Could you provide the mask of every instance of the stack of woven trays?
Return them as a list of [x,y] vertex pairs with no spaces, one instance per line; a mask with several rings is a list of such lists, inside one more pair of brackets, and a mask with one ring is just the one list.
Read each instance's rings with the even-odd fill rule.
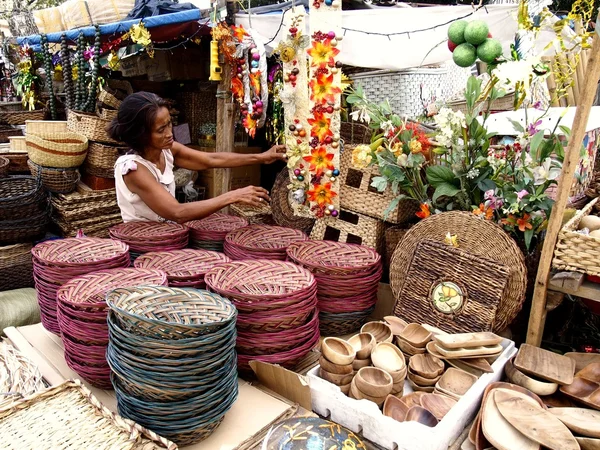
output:
[[204,279],[207,272],[217,265],[231,261],[224,254],[207,250],[185,249],[163,252],[153,252],[147,253],[138,257],[134,264],[136,268],[140,268],[160,270],[165,272],[167,276],[169,286],[176,287],[188,287],[200,289],[204,289],[206,286]]
[[74,237],[80,229],[86,236],[107,238],[109,235],[108,228],[123,222],[117,202],[116,193],[114,189],[102,191],[93,191],[83,184],[79,182],[76,192],[68,194],[60,194],[52,196],[52,219],[58,226],[65,237]]
[[32,244],[16,244],[8,246],[0,247],[0,291],[31,287],[33,286],[33,266],[31,252]]
[[121,242],[108,239],[92,238],[69,238],[65,239],[46,241],[35,246],[32,250],[33,260],[34,278],[38,301],[41,311],[41,319],[43,325],[47,330],[60,335],[60,328],[58,322],[56,296],[59,289],[63,284],[76,277],[104,269],[123,268],[130,266],[129,252],[127,245]]
[[191,221],[185,224],[190,230],[190,247],[200,249],[212,250],[219,252],[223,252],[223,244],[228,233],[237,229],[248,226],[247,220],[243,218],[231,215],[220,213],[215,213],[203,219]]
[[29,243],[44,236],[48,223],[48,196],[42,185],[40,180],[30,176],[11,176],[0,179],[0,245],[9,245],[17,243]]
[[318,305],[321,334],[326,335],[342,335],[352,333],[358,330],[365,322],[373,310],[377,299],[377,293],[383,270],[381,256],[371,248],[358,245],[328,241],[307,241],[293,244],[287,248],[288,257],[291,261],[311,271],[317,280],[318,290]]
[[87,382],[101,389],[112,389],[110,370],[105,356],[108,343],[108,329],[107,322],[108,308],[105,298],[108,292],[119,287],[133,287],[141,285],[152,285],[167,286],[166,274],[158,270],[128,268],[126,269],[113,269],[96,272],[72,279],[61,287],[57,294],[57,306],[58,320],[65,352],[65,359],[68,366]]
[[114,414],[99,402],[95,396],[77,380],[65,382],[59,385],[39,391],[33,395],[0,407],[0,439],[3,449],[17,450],[24,449],[83,449],[106,450],[122,449],[141,450],[158,449],[177,450],[177,445],[131,421]]
[[107,302],[111,310],[108,317],[109,339],[107,359],[111,367],[120,414],[172,440],[182,447],[205,439],[215,430],[237,398],[238,388],[235,347],[237,311],[229,300],[207,291],[187,288],[145,287],[117,289],[108,294]]
[[286,260],[286,250],[288,246],[295,242],[304,241],[308,240],[308,236],[299,230],[283,227],[264,225],[252,225],[247,227],[238,229],[231,232],[226,236],[224,246],[224,253],[233,260],[254,259]]
[[111,238],[124,242],[129,245],[132,263],[140,255],[148,252],[167,251],[183,249],[187,247],[189,235],[189,229],[183,225],[173,223],[159,222],[133,222],[123,223],[110,228],[109,232]]
[[205,280],[209,289],[231,300],[239,313],[237,322],[238,332],[237,342],[238,364],[240,370],[250,371],[249,361],[256,360],[292,367],[316,346],[319,340],[319,322],[317,308],[317,286],[315,278],[309,271],[288,262],[272,260],[244,260],[235,261],[217,266],[206,274]]

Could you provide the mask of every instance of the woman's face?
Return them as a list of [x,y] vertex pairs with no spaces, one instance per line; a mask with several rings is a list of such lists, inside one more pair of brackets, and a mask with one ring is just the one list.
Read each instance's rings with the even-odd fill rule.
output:
[[172,128],[171,117],[167,108],[161,107],[158,111],[152,129],[150,141],[149,143],[152,148],[161,149],[171,149],[173,142],[174,142]]

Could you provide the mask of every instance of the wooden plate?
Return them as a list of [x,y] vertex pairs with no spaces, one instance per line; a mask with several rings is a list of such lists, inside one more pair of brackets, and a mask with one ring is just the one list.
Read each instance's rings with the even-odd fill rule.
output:
[[576,433],[585,436],[593,438],[600,438],[600,412],[594,410],[583,408],[551,408],[549,411],[553,414],[571,430]]
[[422,325],[415,323],[409,323],[404,329],[399,336],[405,341],[414,347],[419,348],[424,348],[429,341],[430,341],[432,337],[432,333],[426,329]]
[[435,343],[435,347],[440,354],[447,358],[451,357],[455,359],[459,358],[468,357],[474,357],[493,356],[497,355],[501,353],[503,349],[501,345],[481,346],[480,347],[466,348],[448,349],[442,346],[438,343]]
[[465,394],[477,380],[476,376],[455,368],[449,368],[442,376],[435,386],[443,392],[448,392],[457,396],[461,396]]
[[475,333],[463,333],[443,335],[434,336],[433,339],[446,349],[452,349],[469,348],[485,346],[492,346],[500,344],[503,338],[491,332],[477,332]]
[[583,369],[588,365],[593,363],[600,362],[600,353],[589,353],[573,352],[569,352],[563,355],[575,361],[576,366],[575,367],[575,371],[578,372]]
[[402,397],[401,400],[402,401],[406,404],[408,408],[410,408],[414,406],[422,406],[421,401],[422,396],[426,393],[423,392],[416,392],[412,393]]
[[[427,351],[434,356],[438,357],[438,358],[447,360],[454,359],[459,359],[463,360],[472,359],[481,359],[481,355],[469,356],[444,356],[438,351],[438,347],[435,342],[429,342],[426,347]],[[496,358],[502,353],[502,349],[500,352],[493,355],[488,355],[488,356]],[[487,360],[487,355],[486,358]]]
[[449,359],[451,360],[446,360],[449,365],[456,368],[460,370],[462,370],[475,376],[480,377],[482,376],[484,372],[480,371],[482,370],[475,369],[465,364],[464,365],[464,360],[456,359]]
[[395,316],[385,316],[384,321],[388,324],[391,329],[394,336],[397,336],[401,334],[408,324],[407,322]]
[[431,412],[437,419],[441,421],[444,417],[457,402],[457,401],[446,396],[435,394],[424,394],[421,399],[421,403],[423,407]]
[[527,344],[522,344],[516,357],[513,365],[522,372],[526,374],[535,376],[539,378],[563,385],[569,385],[573,382],[574,374],[574,365],[568,357],[561,355]]
[[576,438],[576,439],[580,446],[581,450],[600,450],[600,439],[585,438],[577,437]]
[[420,354],[412,356],[409,360],[409,370],[415,374],[430,379],[438,377],[444,372],[445,367],[442,360],[430,354]]
[[551,395],[556,392],[558,388],[558,384],[549,382],[539,381],[528,376],[516,369],[513,364],[513,358],[505,364],[505,372],[510,381],[528,389],[538,395],[543,396]]

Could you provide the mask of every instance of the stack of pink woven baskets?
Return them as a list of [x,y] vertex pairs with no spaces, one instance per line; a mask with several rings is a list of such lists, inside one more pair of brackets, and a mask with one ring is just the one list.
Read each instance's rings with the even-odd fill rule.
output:
[[342,335],[352,333],[358,330],[367,319],[373,310],[377,299],[377,293],[383,270],[381,256],[374,250],[365,246],[328,241],[307,241],[290,245],[287,250],[288,257],[293,262],[311,271],[317,280],[318,290],[318,306],[320,314],[321,333],[325,335]]
[[108,335],[107,316],[109,309],[105,299],[108,292],[117,288],[133,287],[141,285],[152,285],[167,286],[167,278],[165,273],[158,270],[128,268],[105,270],[85,275],[72,279],[61,287],[57,294],[58,320],[65,352],[65,359],[69,367],[86,381],[95,386],[104,389],[112,389],[110,377],[110,368],[106,360],[106,351],[108,343]]
[[316,303],[317,288],[315,279],[309,271],[288,262],[269,260],[242,260],[219,265],[207,273],[205,277],[207,288],[230,299],[238,311],[237,330],[237,340],[238,366],[240,370],[250,370],[249,364],[250,360],[259,360],[284,366],[291,367],[316,346],[319,340],[319,324]]
[[188,247],[189,229],[185,226],[179,224],[162,222],[127,222],[111,227],[109,231],[111,238],[121,241],[129,245],[132,263],[140,254],[157,251],[166,251],[182,249]]
[[165,252],[153,252],[147,253],[138,257],[133,265],[138,268],[155,269],[164,271],[167,275],[169,286],[174,287],[190,287],[200,289],[205,289],[204,275],[216,265],[231,261],[228,257],[221,253],[207,250],[184,249]]
[[47,330],[60,335],[60,329],[57,317],[56,295],[59,288],[65,283],[75,277],[105,269],[129,267],[130,263],[128,248],[126,244],[114,240],[97,238],[71,238],[58,240],[46,241],[35,246],[32,250],[35,286],[40,307],[42,324]]
[[215,213],[203,219],[191,221],[184,224],[190,229],[190,247],[198,249],[202,249],[211,250],[219,252],[223,252],[223,244],[228,233],[237,229],[248,226],[248,222],[244,218],[221,213]]
[[295,242],[308,240],[308,236],[301,231],[295,229],[275,226],[263,225],[252,225],[247,227],[238,229],[231,232],[226,236],[224,247],[224,251],[227,256],[234,260],[256,259],[286,260],[286,248]]

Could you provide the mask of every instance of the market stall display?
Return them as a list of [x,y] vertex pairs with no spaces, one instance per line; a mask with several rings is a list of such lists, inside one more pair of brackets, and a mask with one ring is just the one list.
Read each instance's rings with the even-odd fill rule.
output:
[[125,243],[130,247],[132,262],[140,255],[148,252],[178,250],[187,247],[189,235],[189,229],[185,226],[173,223],[142,221],[119,224],[110,228],[109,233],[112,239],[116,239]]
[[188,445],[205,439],[217,428],[237,397],[238,389],[235,343],[236,310],[228,300],[216,294],[190,288],[139,287],[117,289],[108,294],[107,303],[111,310],[109,314],[109,341],[107,359],[113,373],[113,384],[116,391],[119,413],[171,439],[179,445]]
[[235,260],[250,259],[261,259],[286,260],[286,249],[295,242],[305,241],[309,238],[301,231],[289,228],[275,226],[261,225],[251,225],[249,226],[235,230],[227,234],[224,244],[224,251],[227,256]]
[[193,248],[211,250],[219,252],[223,252],[223,243],[227,234],[234,230],[248,226],[248,222],[242,217],[220,213],[215,213],[203,219],[191,221],[185,224],[190,230],[190,246]]
[[64,347],[66,364],[86,381],[92,385],[104,389],[111,389],[110,368],[106,360],[106,352],[108,341],[107,315],[109,310],[105,298],[107,293],[116,288],[123,288],[144,285],[150,285],[167,286],[167,277],[164,272],[157,270],[134,268],[120,268],[100,271],[74,278],[62,286],[57,293],[57,316]]

